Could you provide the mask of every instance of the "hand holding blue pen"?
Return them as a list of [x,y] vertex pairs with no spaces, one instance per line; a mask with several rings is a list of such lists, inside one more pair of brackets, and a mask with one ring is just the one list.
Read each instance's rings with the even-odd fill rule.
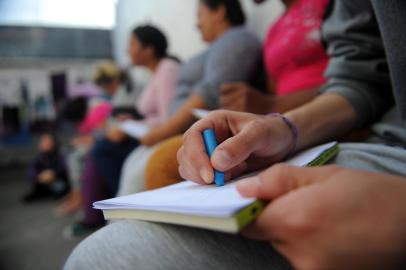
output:
[[[207,129],[203,131],[203,137],[206,151],[208,154],[209,158],[211,157],[217,146],[216,137],[214,131],[211,129]],[[219,172],[221,171],[214,170],[214,181],[217,187],[218,186],[223,186],[224,184],[224,172]]]

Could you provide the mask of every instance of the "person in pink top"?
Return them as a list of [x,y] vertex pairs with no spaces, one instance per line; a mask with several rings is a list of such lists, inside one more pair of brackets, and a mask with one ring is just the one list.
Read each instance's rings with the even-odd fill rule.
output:
[[177,76],[180,66],[179,60],[167,55],[167,49],[168,45],[164,34],[154,27],[146,25],[137,27],[133,30],[130,45],[130,55],[135,66],[144,66],[150,70],[153,74],[150,81],[143,91],[136,106],[139,112],[144,116],[144,120],[147,124],[154,125],[162,123],[168,118],[168,110],[175,93]]
[[[178,72],[181,64],[175,58],[168,56],[167,51],[168,44],[165,35],[158,29],[149,25],[137,27],[133,30],[130,41],[129,52],[133,65],[146,67],[152,72],[152,76],[149,82],[143,91],[137,103],[137,110],[144,117],[142,121],[152,127],[163,123],[168,117],[169,107],[175,93]],[[126,135],[117,124],[107,130],[105,138],[96,142],[92,150],[91,156],[97,168],[101,173],[108,184],[110,193],[115,195],[120,175],[122,164],[127,155],[139,145],[139,141]]]
[[89,107],[85,117],[77,126],[79,132],[84,135],[87,135],[95,131],[103,129],[105,127],[107,120],[111,114],[113,109],[112,105],[108,102],[99,100],[92,100],[92,99],[87,102],[89,103],[88,107]]
[[[133,30],[130,40],[129,53],[133,65],[144,67],[151,71],[152,77],[144,89],[136,105],[136,110],[144,117],[142,121],[148,125],[154,127],[165,122],[169,115],[169,108],[175,94],[177,77],[180,67],[179,61],[175,58],[167,55],[167,50],[168,44],[165,35],[158,29],[152,26],[146,25],[137,27]],[[118,126],[112,126],[106,133],[106,139],[111,142],[115,143],[119,143],[129,138]]]
[[[264,114],[272,112],[283,112],[301,105],[311,100],[317,95],[319,87],[325,82],[324,71],[328,63],[328,58],[322,44],[321,37],[321,27],[328,0],[283,0],[287,10],[269,30],[264,42],[263,53],[263,58],[267,79],[267,88],[264,94],[245,83],[230,83],[222,85],[222,94],[220,100],[222,108],[226,109]],[[264,2],[258,0],[255,2]]]
[[161,60],[155,71],[154,76],[150,83],[146,86],[137,103],[137,110],[145,117],[143,121],[150,126],[155,126],[164,122],[168,117],[168,109],[172,101],[175,92],[177,76],[180,67],[179,63],[174,60],[166,57],[165,59]]
[[101,98],[89,98],[82,96],[71,99],[67,102],[64,108],[63,115],[65,119],[74,124],[78,134],[77,134],[75,138],[86,137],[92,136],[96,133],[102,132],[106,126],[108,118],[110,117],[113,110],[111,103]]

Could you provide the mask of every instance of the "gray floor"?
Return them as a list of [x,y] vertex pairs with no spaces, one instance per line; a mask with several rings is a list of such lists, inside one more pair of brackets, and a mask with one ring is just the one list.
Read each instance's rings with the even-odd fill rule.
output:
[[20,167],[6,168],[0,168],[0,217],[0,269],[26,270],[31,269],[61,269],[64,262],[72,249],[81,239],[65,239],[62,235],[63,228],[67,225],[72,223],[76,218],[72,216],[62,218],[58,217],[54,214],[56,203],[55,201],[46,201],[29,204],[24,204],[20,202],[20,197],[28,189],[27,184],[24,179],[24,169]]
[[50,200],[28,204],[23,204],[20,200],[22,195],[28,191],[29,187],[25,179],[25,165],[35,155],[37,141],[34,137],[29,143],[22,145],[8,145],[0,144],[0,270],[25,270],[36,269],[34,270],[60,269],[73,248],[82,239],[65,239],[62,234],[64,228],[78,219],[78,216],[58,217],[55,214],[55,208],[59,202]]

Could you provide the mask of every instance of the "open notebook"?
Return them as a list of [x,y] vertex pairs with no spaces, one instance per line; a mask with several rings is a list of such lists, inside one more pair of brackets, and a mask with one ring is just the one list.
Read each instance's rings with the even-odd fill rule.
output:
[[[255,199],[241,197],[236,189],[236,180],[221,187],[217,187],[214,185],[199,185],[189,181],[185,181],[170,186],[154,190],[97,202],[93,204],[95,209],[101,209],[106,219],[134,219],[184,225],[232,233],[236,233],[251,222],[262,209],[265,205],[265,203]],[[338,152],[338,145],[335,141],[305,151],[297,155],[286,162],[292,165],[299,166],[312,166],[324,164]]]
[[133,120],[125,120],[119,124],[120,129],[129,136],[133,137],[138,139],[143,137],[146,133],[147,134],[150,128],[145,124],[139,121]]

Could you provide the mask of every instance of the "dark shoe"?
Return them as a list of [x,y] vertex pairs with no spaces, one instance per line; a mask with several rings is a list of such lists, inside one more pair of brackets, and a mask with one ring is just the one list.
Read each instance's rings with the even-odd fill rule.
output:
[[30,192],[26,194],[22,197],[22,201],[25,203],[28,203],[37,201],[49,198],[52,196],[52,193],[48,190],[44,188],[40,188],[36,187],[35,188],[30,191]]

